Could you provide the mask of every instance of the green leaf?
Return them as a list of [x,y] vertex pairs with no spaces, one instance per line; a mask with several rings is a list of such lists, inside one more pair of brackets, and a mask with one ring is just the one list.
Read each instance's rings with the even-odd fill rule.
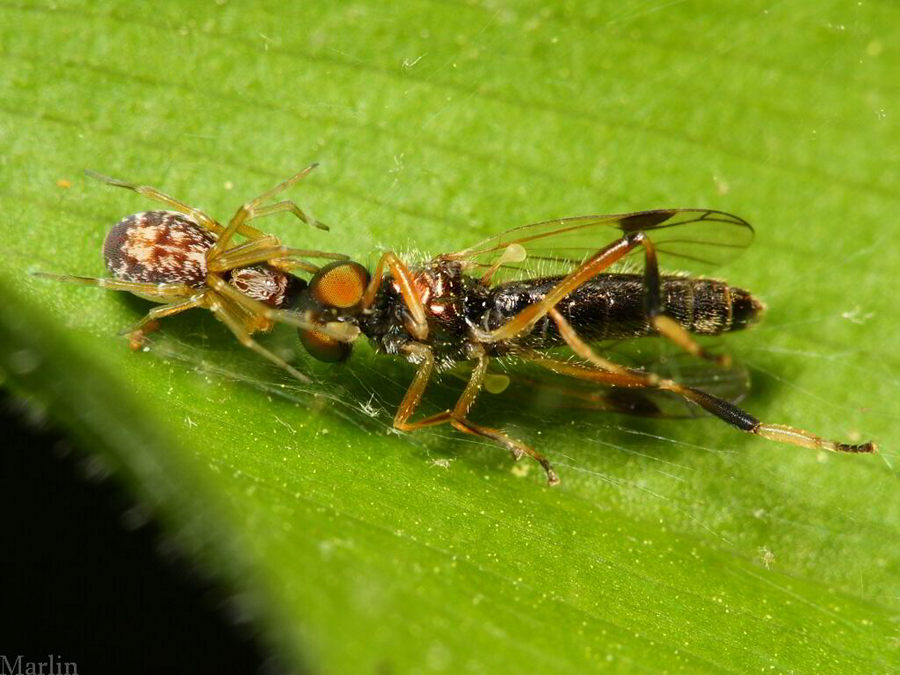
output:
[[[0,233],[0,362],[6,385],[67,428],[166,523],[177,542],[228,588],[292,665],[323,672],[464,670],[570,672],[606,666],[621,670],[887,671],[896,668],[898,575],[897,408],[900,386],[894,272],[900,264],[897,217],[899,10],[889,3],[547,3],[194,3],[172,0],[159,3],[80,2],[8,4],[0,8]],[[143,301],[30,277],[29,270],[102,275],[98,251],[107,228],[125,214],[153,207],[139,196],[82,178],[83,167],[158,187],[224,219],[239,205],[315,159],[323,165],[289,195],[334,229],[316,233],[286,217],[264,223],[291,245],[342,251],[365,260],[377,248],[454,250],[507,227],[554,217],[675,206],[704,206],[740,214],[758,227],[753,249],[721,274],[770,303],[765,323],[720,345],[749,367],[755,384],[746,408],[764,420],[801,426],[836,440],[878,440],[880,456],[827,456],[742,435],[714,420],[657,421],[543,407],[484,393],[472,415],[536,445],[554,461],[564,484],[548,489],[539,470],[444,427],[406,436],[390,432],[390,419],[412,375],[412,368],[360,346],[348,364],[329,368],[300,354],[291,329],[262,338],[317,379],[304,387],[239,346],[212,317],[197,311],[167,320],[147,353],[131,353],[118,333],[147,311]],[[427,394],[426,413],[452,402],[461,382],[448,376]]]

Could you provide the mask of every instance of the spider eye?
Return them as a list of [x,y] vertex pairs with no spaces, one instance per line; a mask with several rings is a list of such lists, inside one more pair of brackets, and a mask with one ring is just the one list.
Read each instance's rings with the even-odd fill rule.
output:
[[341,309],[347,309],[355,306],[361,301],[369,280],[369,274],[365,267],[353,261],[338,261],[324,266],[311,278],[309,285],[310,296],[323,306]]
[[298,332],[301,343],[314,358],[326,362],[337,362],[345,360],[350,355],[352,348],[352,343],[337,340],[325,334],[314,329],[305,329],[299,328]]

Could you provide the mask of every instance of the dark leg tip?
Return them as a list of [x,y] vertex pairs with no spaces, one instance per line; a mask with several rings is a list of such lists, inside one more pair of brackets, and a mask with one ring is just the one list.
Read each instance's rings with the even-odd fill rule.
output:
[[874,454],[878,452],[877,445],[873,442],[870,441],[865,443],[856,445],[844,444],[838,444],[838,450],[841,452],[863,454]]
[[548,486],[554,486],[559,485],[561,481],[553,468],[549,464],[545,464],[544,468],[547,474]]
[[732,357],[728,354],[722,354],[718,355],[711,355],[710,358],[719,366],[726,369],[732,367]]

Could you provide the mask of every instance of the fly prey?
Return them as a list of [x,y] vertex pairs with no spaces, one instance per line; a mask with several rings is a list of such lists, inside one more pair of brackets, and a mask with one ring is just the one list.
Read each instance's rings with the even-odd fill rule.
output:
[[[298,308],[304,320],[317,328],[299,328],[301,341],[312,355],[327,362],[346,359],[356,336],[333,338],[334,325],[349,324],[370,340],[378,352],[401,356],[418,367],[392,424],[405,432],[446,423],[467,434],[486,438],[508,449],[516,459],[528,455],[543,466],[550,484],[560,482],[549,461],[535,449],[501,431],[474,421],[469,415],[489,374],[491,360],[515,358],[608,394],[606,408],[638,414],[658,414],[654,398],[675,397],[690,402],[740,430],[775,441],[836,452],[875,453],[873,442],[854,445],[828,440],[802,429],[762,422],[727,398],[649,371],[616,363],[594,349],[600,341],[656,336],[670,341],[687,353],[726,373],[731,367],[729,357],[710,354],[695,340],[694,335],[717,335],[742,329],[758,320],[764,305],[749,292],[720,281],[694,276],[661,274],[658,259],[663,256],[683,269],[710,270],[744,249],[752,241],[753,229],[745,220],[726,213],[703,209],[663,209],[616,215],[585,216],[548,221],[513,229],[457,252],[439,255],[424,264],[410,267],[393,252],[383,253],[371,274],[360,264],[346,259],[324,265],[299,294]],[[469,379],[454,407],[434,415],[413,419],[433,375],[462,362],[473,364]],[[628,270],[628,255],[643,253],[643,271]],[[568,349],[569,355],[560,357],[556,348]]]

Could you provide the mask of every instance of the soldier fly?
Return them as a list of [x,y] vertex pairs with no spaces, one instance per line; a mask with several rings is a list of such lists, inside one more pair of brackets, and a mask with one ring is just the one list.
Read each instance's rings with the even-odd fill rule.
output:
[[[742,431],[779,442],[836,452],[871,453],[877,450],[872,442],[854,445],[827,440],[801,429],[761,422],[728,399],[641,368],[626,367],[597,353],[592,345],[602,340],[656,336],[668,339],[690,355],[729,369],[729,357],[709,353],[692,337],[741,330],[758,320],[765,306],[749,292],[720,281],[697,276],[661,274],[658,259],[661,255],[687,269],[709,270],[746,248],[754,237],[751,225],[737,216],[708,209],[664,209],[622,214],[563,218],[515,228],[457,252],[439,255],[419,266],[409,266],[393,252],[383,252],[372,273],[352,259],[325,264],[300,292],[297,309],[308,326],[298,328],[302,343],[312,356],[325,361],[346,360],[358,335],[365,335],[379,352],[404,357],[418,369],[393,419],[394,428],[409,431],[446,423],[465,433],[486,438],[510,450],[516,460],[527,455],[541,464],[551,485],[560,481],[549,461],[539,451],[499,430],[472,421],[470,412],[484,384],[491,359],[515,358],[600,389],[680,397]],[[462,362],[474,363],[470,376],[454,408],[416,420],[412,419],[433,376]],[[656,409],[651,400],[625,395],[612,409],[638,413]],[[643,271],[639,274],[627,256],[643,252]],[[335,325],[353,326],[343,337],[336,337]],[[561,359],[550,351],[566,347],[572,353]]]

